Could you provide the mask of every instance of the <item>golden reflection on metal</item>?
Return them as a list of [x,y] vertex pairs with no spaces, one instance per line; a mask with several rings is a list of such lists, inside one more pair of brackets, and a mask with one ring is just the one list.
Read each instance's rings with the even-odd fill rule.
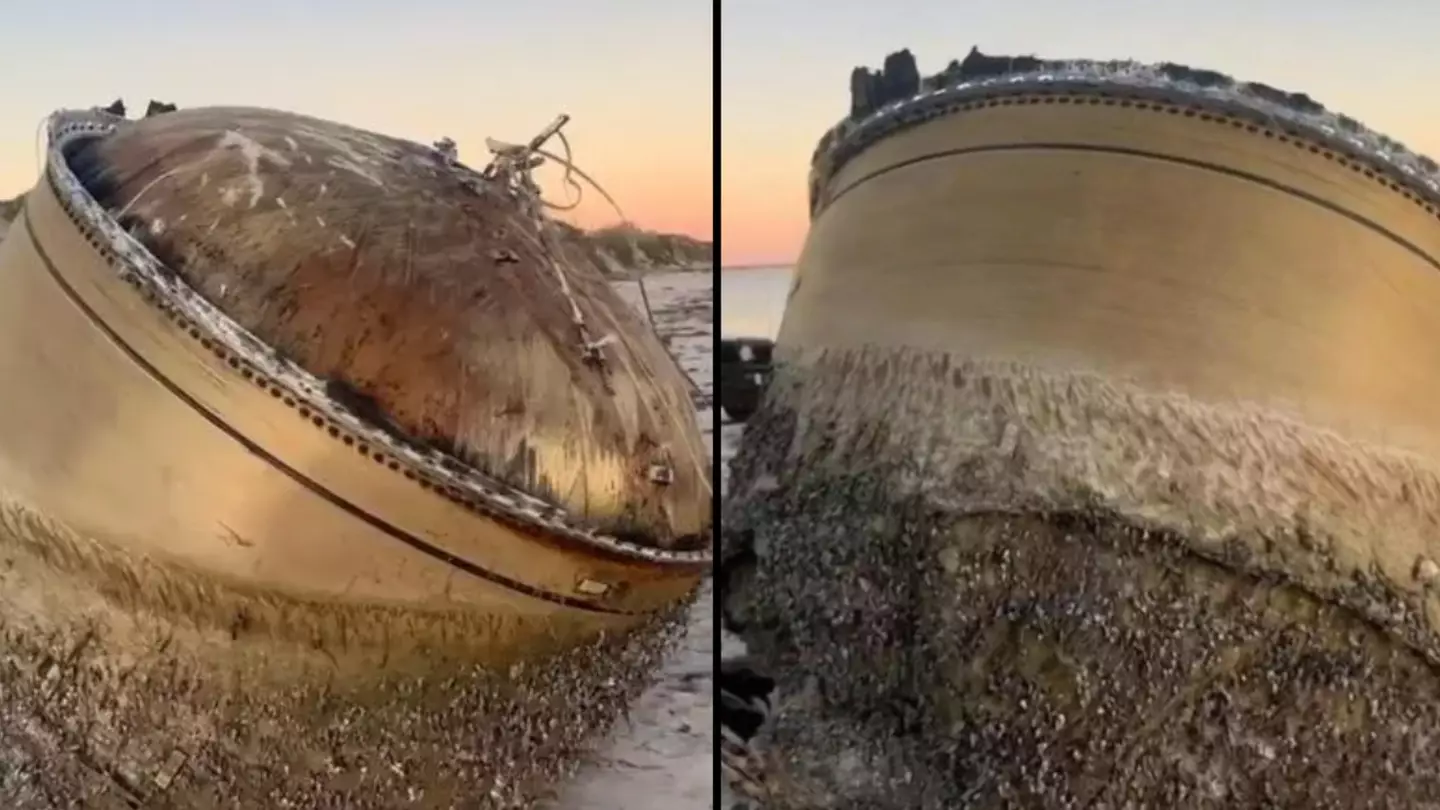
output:
[[[292,597],[481,611],[539,618],[564,613],[591,633],[628,626],[692,593],[704,569],[699,565],[661,565],[625,558],[512,527],[464,508],[341,443],[238,374],[134,292],[71,222],[50,186],[43,181],[28,195],[26,208],[0,247],[0,374],[19,383],[0,402],[0,491],[5,499],[134,557],[206,572],[219,581],[266,589]],[[378,525],[336,506],[300,478],[413,537],[521,586],[522,590],[459,571],[440,557],[419,553]],[[220,430],[119,349],[117,339],[211,415],[294,471],[289,475]],[[550,469],[561,469],[568,450],[564,442],[536,436]],[[87,307],[114,339],[87,318]],[[487,641],[470,639],[479,653]],[[590,497],[614,497],[609,488]]]
[[1152,109],[1097,105],[1014,104],[950,114],[882,138],[842,167],[824,187],[831,201],[816,217],[797,270],[803,278],[786,311],[779,342],[782,348],[881,345],[952,351],[966,357],[1101,373],[1211,401],[1257,402],[1352,435],[1417,450],[1439,451],[1440,344],[1435,325],[1440,322],[1440,223],[1424,207],[1316,150],[1218,120],[1202,121]]

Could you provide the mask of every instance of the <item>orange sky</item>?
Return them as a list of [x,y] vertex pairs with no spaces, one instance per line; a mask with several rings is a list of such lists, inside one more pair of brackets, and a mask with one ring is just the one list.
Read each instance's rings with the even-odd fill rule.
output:
[[1432,156],[1440,155],[1440,115],[1431,101],[1440,63],[1434,32],[1440,29],[1440,4],[1401,0],[1215,0],[1202,4],[1167,0],[1028,0],[1011,3],[958,3],[951,0],[818,0],[725,0],[721,20],[721,265],[790,263],[798,253],[808,224],[805,184],[811,152],[820,135],[848,111],[849,75],[854,66],[878,67],[887,53],[908,46],[916,56],[922,73],[934,73],[975,44],[988,53],[1037,53],[1043,56],[1117,58],[1186,63],[1302,92]]
[[[0,113],[0,199],[28,189],[38,175],[37,123],[55,108],[93,106],[123,95],[134,115],[151,97],[189,106],[248,104],[301,112],[427,143],[447,135],[458,142],[462,160],[477,166],[486,162],[485,137],[524,142],[563,111],[574,117],[567,129],[577,165],[602,183],[636,225],[710,239],[713,227],[713,6],[710,0],[555,0],[542,4],[411,0],[398,6],[387,0],[251,0],[239,5],[171,0],[118,4],[96,0],[73,0],[65,5],[26,4],[8,11],[0,39],[5,64],[13,64]],[[616,215],[589,189],[574,219],[589,227],[613,223]],[[147,36],[163,40],[158,48],[136,47]]]

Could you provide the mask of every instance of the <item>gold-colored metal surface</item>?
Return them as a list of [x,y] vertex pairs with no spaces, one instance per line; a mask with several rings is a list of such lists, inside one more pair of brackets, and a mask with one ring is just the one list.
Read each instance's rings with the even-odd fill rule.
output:
[[[441,450],[468,468],[562,508],[571,523],[658,549],[700,552],[708,542],[710,503],[708,465],[685,378],[647,324],[614,290],[597,265],[567,242],[528,192],[476,172],[423,145],[293,113],[267,109],[216,107],[184,110],[113,126],[100,136],[66,139],[66,165],[106,211],[175,276],[246,332],[324,382],[335,400],[347,389],[372,423]],[[655,467],[664,469],[665,484],[652,480]]]
[[[674,601],[693,587],[699,572],[661,570],[547,542],[460,508],[335,441],[258,387],[247,384],[132,292],[76,233],[48,187],[37,188],[0,255],[0,327],[7,335],[0,350],[0,373],[28,383],[0,404],[0,489],[84,534],[212,572],[218,577],[320,597],[410,603],[440,600],[491,610],[549,613],[566,608],[457,570],[453,565],[415,549],[333,502],[297,478],[404,532],[486,570],[543,592],[590,602],[602,611],[644,612]],[[130,358],[68,297],[62,282],[123,342],[153,367],[153,375]],[[287,473],[204,417],[211,414],[295,473]],[[600,599],[579,588],[585,579],[611,583],[619,593]],[[165,387],[155,374],[195,400],[193,407]]]
[[[627,438],[585,419],[587,391],[566,391],[535,450],[565,446],[564,457],[543,459],[545,481],[571,480],[556,470],[584,470],[597,487],[623,468],[625,481],[595,495],[595,513],[579,514],[542,487],[524,488],[534,468],[493,476],[396,428],[393,412],[332,394],[335,368],[314,370],[245,329],[136,240],[75,176],[71,147],[129,125],[84,112],[51,118],[51,163],[0,246],[0,501],[0,805],[24,810],[57,806],[206,808],[227,806],[531,807],[651,680],[708,566],[708,479],[694,452],[701,446],[677,370],[652,334],[631,335],[636,362],[605,404],[641,434],[675,440],[622,459]],[[347,311],[344,263],[298,320],[335,325],[325,312],[346,311],[360,343],[376,307],[395,341],[432,360],[410,337],[444,345],[447,336],[412,317],[431,290],[397,287]],[[432,376],[404,385],[405,361],[367,344],[396,400],[460,414],[476,430],[490,413]],[[576,346],[554,337],[568,324],[551,299],[542,313],[519,311],[559,281],[531,277],[532,290],[508,289],[506,329],[537,328],[533,350],[549,356]],[[611,456],[588,468],[559,435],[569,415],[580,414],[584,429],[613,443]],[[190,248],[244,252],[253,285],[275,282],[265,243],[203,243],[203,227]],[[355,355],[323,333],[296,328],[293,307],[280,320],[340,367]],[[227,304],[266,311],[273,297],[251,290]],[[439,249],[429,282],[474,268],[444,263]],[[640,321],[630,312],[604,323],[621,331]],[[186,269],[226,288],[205,272],[229,267],[199,263]],[[316,286],[281,273],[283,284],[313,294]],[[671,489],[650,468],[668,458]],[[434,180],[436,164],[403,164]],[[596,312],[620,305],[607,287]],[[479,312],[450,310],[458,328]],[[235,228],[266,228],[235,212]],[[361,185],[342,208],[376,192]],[[293,234],[276,242],[305,254]],[[500,383],[524,390],[527,380],[506,377]],[[464,242],[463,227],[441,235]],[[594,291],[578,283],[565,297]]]
[[950,351],[968,357],[1100,372],[1213,402],[1261,402],[1347,434],[1419,450],[1440,450],[1440,416],[1433,404],[1440,391],[1440,264],[1440,223],[1424,205],[1304,141],[1173,106],[1061,103],[1049,97],[969,110],[915,126],[876,142],[841,168],[825,187],[830,200],[812,224],[780,335],[781,348],[876,345]]

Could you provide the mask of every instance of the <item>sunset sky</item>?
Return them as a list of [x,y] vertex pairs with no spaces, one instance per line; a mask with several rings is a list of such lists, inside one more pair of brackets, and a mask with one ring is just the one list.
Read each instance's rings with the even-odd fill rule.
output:
[[[478,167],[488,160],[484,138],[525,142],[561,112],[574,116],[567,128],[578,166],[601,182],[637,225],[710,239],[713,219],[713,7],[710,0],[552,0],[545,2],[479,2],[460,0],[248,0],[239,4],[201,0],[71,0],[65,3],[19,3],[7,8],[0,29],[0,72],[7,81],[0,110],[0,200],[25,191],[39,175],[37,128],[43,117],[57,108],[102,105],[123,96],[134,116],[153,98],[187,107],[238,103],[300,112],[426,143],[447,135],[459,144],[461,159]],[[603,225],[617,218],[592,190],[575,218],[583,226]]]
[[721,244],[723,265],[787,263],[796,257],[807,226],[805,181],[810,154],[818,137],[848,111],[849,74],[856,65],[878,68],[887,53],[907,46],[916,55],[922,75],[933,73],[977,44],[983,52],[1066,57],[1128,58],[1185,63],[1309,94],[1332,109],[1344,112],[1422,152],[1440,157],[1440,108],[1435,87],[1440,77],[1440,51],[1435,44],[1440,5],[1432,0],[1210,0],[1204,3],[1175,0],[1028,0],[1024,2],[957,2],[953,0],[723,0],[721,27]]

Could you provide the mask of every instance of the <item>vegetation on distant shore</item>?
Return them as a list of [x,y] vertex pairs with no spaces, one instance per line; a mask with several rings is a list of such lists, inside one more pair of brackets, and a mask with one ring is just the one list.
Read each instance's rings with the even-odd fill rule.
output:
[[629,225],[618,225],[587,232],[574,226],[561,224],[581,250],[604,271],[610,275],[692,270],[709,272],[714,262],[714,243],[683,235],[652,232]]

